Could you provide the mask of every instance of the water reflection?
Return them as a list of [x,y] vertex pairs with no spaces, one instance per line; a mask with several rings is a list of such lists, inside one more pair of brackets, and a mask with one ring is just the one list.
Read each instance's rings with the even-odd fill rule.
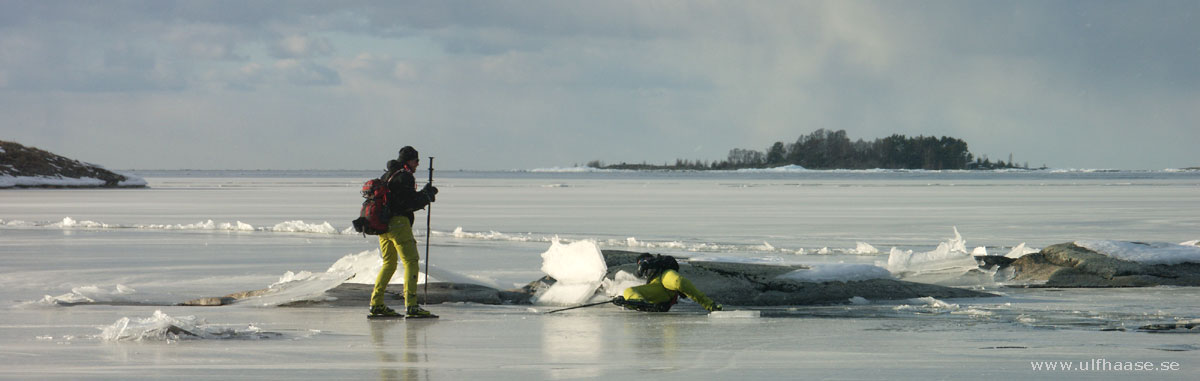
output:
[[[430,380],[428,343],[425,328],[434,322],[409,322],[407,325],[403,319],[369,322],[371,339],[380,363],[380,380]],[[395,340],[398,329],[404,331],[402,347],[389,346],[388,340]],[[395,354],[399,348],[399,355]]]
[[573,378],[596,378],[602,374],[601,366],[605,341],[604,322],[600,317],[584,315],[563,315],[550,317],[544,320],[542,347],[545,359],[554,366],[548,369],[548,378],[554,379]]

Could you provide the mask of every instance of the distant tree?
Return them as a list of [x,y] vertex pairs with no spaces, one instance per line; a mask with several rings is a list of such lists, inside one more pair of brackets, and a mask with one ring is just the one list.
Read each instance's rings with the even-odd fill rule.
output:
[[609,168],[646,169],[689,169],[693,170],[755,168],[792,164],[814,169],[864,169],[868,168],[941,170],[946,169],[979,169],[1016,168],[1013,162],[992,162],[985,154],[979,159],[969,152],[968,143],[958,138],[925,136],[910,137],[900,134],[895,134],[868,142],[863,140],[851,141],[844,130],[833,131],[824,129],[819,129],[809,134],[800,136],[794,143],[775,142],[764,152],[748,149],[731,149],[725,160],[712,162],[677,159],[674,165],[665,164],[661,167],[644,163],[639,165],[621,164],[606,167],[601,161],[590,161],[587,166]]
[[767,165],[774,166],[786,163],[787,155],[787,150],[783,142],[775,142],[768,150],[766,156]]

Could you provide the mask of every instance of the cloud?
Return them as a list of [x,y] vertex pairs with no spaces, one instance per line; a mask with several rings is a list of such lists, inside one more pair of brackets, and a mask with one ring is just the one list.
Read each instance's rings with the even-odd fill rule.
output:
[[[431,147],[456,154],[464,168],[552,166],[591,160],[668,162],[677,158],[718,160],[732,147],[763,149],[775,141],[789,141],[818,128],[847,130],[853,138],[873,139],[894,133],[955,136],[967,140],[975,153],[1023,158],[1052,165],[1083,166],[1139,161],[1135,166],[1164,167],[1192,151],[1179,142],[1200,138],[1192,126],[1199,103],[1200,31],[1192,22],[1200,7],[1194,2],[1137,3],[1080,1],[1044,2],[967,1],[911,3],[861,1],[775,2],[561,2],[557,1],[311,2],[144,2],[118,3],[3,2],[0,6],[0,96],[46,102],[0,105],[0,113],[24,120],[42,120],[47,112],[72,114],[106,93],[118,113],[110,124],[113,134],[125,133],[118,116],[139,125],[179,125],[189,118],[220,119],[190,111],[200,103],[264,129],[276,127],[284,117],[254,110],[322,110],[288,118],[289,127],[318,132],[326,125],[350,125],[385,136],[399,125]],[[1112,147],[1105,137],[1118,137],[1126,143],[1174,154],[1117,156],[1088,151],[1087,147]],[[181,110],[149,113],[116,97],[163,97],[157,105]],[[63,129],[95,128],[82,115],[62,116]],[[228,146],[227,141],[198,139],[179,150]],[[303,134],[293,134],[294,145],[318,148],[332,138],[308,142]],[[503,165],[479,158],[506,156]],[[236,97],[239,108],[222,102]],[[286,97],[287,107],[271,102]]]
[[307,58],[323,56],[327,56],[333,52],[333,47],[328,39],[320,37],[313,37],[297,35],[291,35],[278,39],[271,47],[271,55],[277,58]]

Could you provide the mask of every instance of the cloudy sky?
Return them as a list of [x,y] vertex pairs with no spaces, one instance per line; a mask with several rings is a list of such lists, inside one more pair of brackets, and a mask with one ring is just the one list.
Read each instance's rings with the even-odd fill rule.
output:
[[359,2],[349,1],[0,1],[0,138],[118,169],[377,169],[403,145],[414,145],[444,169],[509,169],[569,166],[593,160],[661,163],[677,159],[723,159],[731,147],[764,150],[775,141],[790,142],[819,128],[845,130],[852,139],[872,140],[892,134],[950,136],[966,140],[974,154],[1060,168],[1164,169],[1200,165],[1200,1],[436,1]]

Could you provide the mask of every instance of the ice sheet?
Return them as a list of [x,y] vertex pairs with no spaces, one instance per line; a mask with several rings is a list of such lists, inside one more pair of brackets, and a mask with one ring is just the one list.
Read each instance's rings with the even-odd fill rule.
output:
[[1082,240],[1075,241],[1075,245],[1119,259],[1153,265],[1161,264],[1170,265],[1185,263],[1200,263],[1200,247],[1192,245],[1166,243],[1162,242],[1135,242],[1104,240]]

